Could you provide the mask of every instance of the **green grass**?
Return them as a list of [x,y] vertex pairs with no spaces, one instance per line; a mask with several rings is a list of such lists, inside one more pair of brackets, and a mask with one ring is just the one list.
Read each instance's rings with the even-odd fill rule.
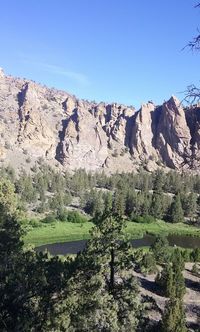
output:
[[196,226],[191,226],[181,223],[173,224],[164,222],[160,220],[153,223],[142,223],[128,222],[127,225],[126,232],[131,235],[129,236],[136,235],[141,235],[145,234],[156,235],[166,235],[170,234],[194,236],[199,236],[200,238],[200,228],[194,227]]
[[[89,232],[93,226],[94,226],[92,222],[86,222],[82,224],[71,223],[67,222],[58,222],[47,224],[41,223],[41,226],[35,227],[29,230],[24,239],[25,244],[32,244],[36,246],[53,243],[65,242],[86,239],[90,238]],[[146,234],[158,235],[165,234],[187,235],[194,236],[200,236],[200,229],[193,226],[189,226],[184,224],[170,224],[163,221],[157,221],[157,222],[149,224],[131,222],[127,222],[126,233],[131,238],[139,238]]]
[[56,221],[56,222],[49,224],[42,224],[41,226],[33,228],[25,235],[24,240],[25,244],[32,244],[36,246],[53,243],[73,241],[77,240],[88,239],[89,237],[89,232],[93,225],[91,222],[86,222],[82,224],[65,222],[60,222]]

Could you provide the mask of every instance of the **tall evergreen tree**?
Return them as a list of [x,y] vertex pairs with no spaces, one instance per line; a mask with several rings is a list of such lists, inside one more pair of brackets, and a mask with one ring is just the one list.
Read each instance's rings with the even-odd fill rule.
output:
[[13,186],[7,181],[1,181],[0,186],[0,273],[0,331],[4,332],[13,331],[33,332],[40,331],[50,331],[54,330],[54,322],[57,314],[55,311],[56,307],[55,303],[57,302],[66,282],[70,270],[67,262],[63,263],[57,258],[50,259],[46,254],[38,254],[33,251],[25,250],[21,239],[23,234],[21,226],[18,219],[17,201]]
[[171,206],[171,214],[170,218],[171,222],[176,223],[182,222],[184,221],[184,217],[183,210],[180,197],[180,195],[179,193],[175,195]]
[[116,191],[114,195],[113,206],[113,213],[120,216],[123,216],[125,212],[125,192],[122,190],[116,190]]
[[187,332],[185,314],[183,304],[183,297],[185,293],[185,281],[182,272],[183,267],[183,263],[181,253],[178,248],[175,252],[173,259],[172,266],[173,275],[168,274],[167,281],[169,287],[170,284],[170,289],[168,286],[168,292],[169,300],[165,308],[162,319],[162,332]]
[[182,301],[181,299],[170,299],[166,305],[162,320],[162,332],[187,332],[185,316],[185,314]]
[[162,264],[167,262],[169,258],[169,243],[166,237],[164,236],[157,236],[154,242],[151,247],[151,249],[154,255],[157,262],[157,263]]
[[[141,305],[138,296],[138,286],[136,281],[131,274],[130,245],[123,239],[123,219],[104,215],[93,230],[93,236],[83,253],[79,255],[76,260],[77,268],[71,281],[70,292],[75,300],[74,304],[75,314],[71,313],[71,325],[78,331],[111,331],[115,332],[124,331],[136,331],[139,322]],[[79,318],[77,322],[77,315]]]
[[154,191],[153,195],[152,196],[151,207],[150,211],[152,216],[158,219],[162,219],[164,214],[164,210],[163,205],[164,196],[162,192],[160,192]]

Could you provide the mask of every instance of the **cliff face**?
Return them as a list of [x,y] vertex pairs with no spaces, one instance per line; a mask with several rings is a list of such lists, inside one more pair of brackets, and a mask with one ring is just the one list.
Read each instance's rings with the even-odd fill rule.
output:
[[5,76],[2,70],[0,70],[0,164],[9,164],[16,168],[29,168],[42,158],[53,166],[72,170],[78,168],[84,168],[88,170],[104,170],[109,172],[137,170],[141,166],[151,171],[158,167],[167,167],[180,170],[198,170],[200,163],[200,107],[191,107],[184,110],[175,96],[159,107],[150,102],[143,105],[138,112],[132,107],[118,104],[94,103],[78,99],[68,93],[48,88],[27,80]]

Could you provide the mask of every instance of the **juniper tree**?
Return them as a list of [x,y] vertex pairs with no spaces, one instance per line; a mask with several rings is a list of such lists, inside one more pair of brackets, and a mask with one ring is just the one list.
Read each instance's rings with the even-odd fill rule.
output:
[[[186,291],[185,286],[185,281],[182,272],[183,267],[183,263],[181,253],[179,249],[177,249],[174,255],[172,265],[172,273],[168,274],[167,278],[168,286],[168,292],[167,296],[169,296],[169,300],[166,305],[163,315],[162,320],[162,332],[187,332],[185,314],[183,304],[183,297]],[[170,280],[170,285],[169,283]]]
[[169,257],[169,243],[166,237],[164,236],[157,236],[153,244],[152,243],[151,249],[153,253],[157,263],[162,264],[168,261]]

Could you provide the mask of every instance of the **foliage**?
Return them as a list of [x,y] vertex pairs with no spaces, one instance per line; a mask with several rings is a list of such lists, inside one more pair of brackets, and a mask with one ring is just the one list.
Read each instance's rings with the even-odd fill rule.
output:
[[157,272],[157,270],[156,261],[154,256],[152,252],[150,251],[149,250],[146,254],[145,252],[142,258],[139,262],[139,271],[145,274],[152,274]]
[[51,213],[47,215],[46,215],[44,219],[42,219],[42,222],[45,223],[53,223],[56,219],[56,214]]
[[191,254],[192,261],[195,262],[200,262],[200,248],[194,248]]
[[151,247],[151,249],[153,253],[157,263],[162,264],[167,262],[169,258],[169,244],[167,238],[163,236],[157,236],[154,242]]
[[171,206],[170,221],[174,223],[184,222],[184,216],[181,201],[179,192],[174,198]]
[[80,214],[79,212],[75,211],[68,211],[67,214],[67,220],[66,220],[67,222],[76,223],[83,223],[87,222],[87,218],[85,216]]
[[145,216],[132,216],[131,220],[134,222],[139,223],[145,223],[143,224],[147,223],[148,224],[156,222],[155,218],[151,216],[147,215],[143,215]]
[[191,271],[193,275],[197,276],[198,278],[200,275],[200,267],[196,264],[198,263],[194,263]]
[[[122,231],[123,227],[123,220],[119,218],[114,218],[110,216],[102,216],[101,220],[93,230],[92,238],[88,243],[86,248],[82,254],[78,255],[76,261],[77,269],[73,278],[71,292],[76,294],[78,288],[79,297],[75,305],[76,311],[76,317],[72,316],[72,324],[76,330],[77,328],[83,331],[101,331],[106,330],[113,331],[135,331],[139,323],[140,311],[140,307],[139,300],[137,296],[138,288],[136,280],[131,275],[130,271],[131,267],[130,262],[130,247],[123,239]],[[77,314],[80,319],[77,321]]]
[[162,332],[169,332],[173,331],[178,332],[187,332],[185,314],[183,306],[183,297],[186,291],[185,286],[185,281],[182,272],[184,265],[181,253],[179,249],[175,249],[172,261],[172,266],[168,265],[168,267],[164,275],[160,279],[164,281],[165,289],[165,295],[169,297],[169,300],[165,307],[165,310],[163,314],[162,321]]

